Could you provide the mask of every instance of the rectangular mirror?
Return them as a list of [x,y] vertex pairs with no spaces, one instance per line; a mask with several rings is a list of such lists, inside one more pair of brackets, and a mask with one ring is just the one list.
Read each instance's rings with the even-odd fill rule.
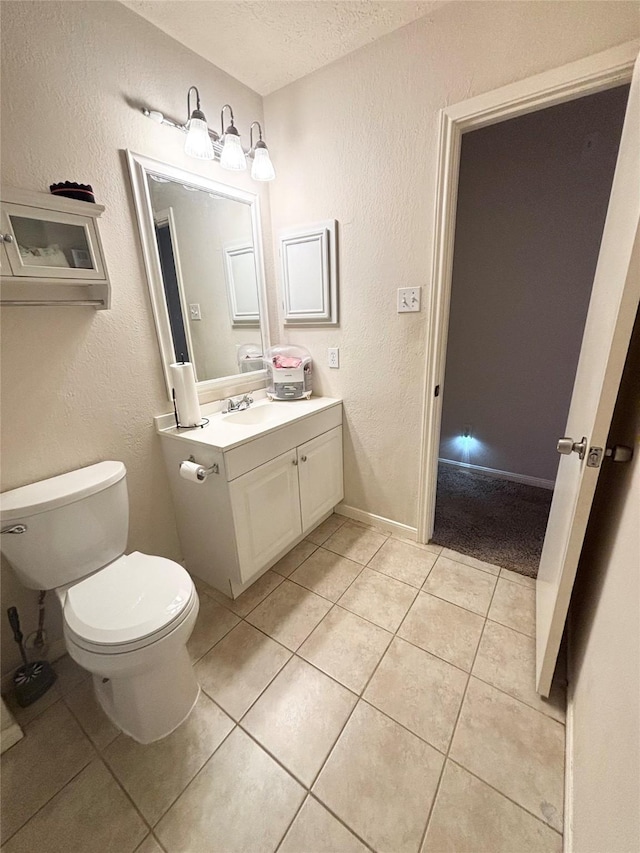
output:
[[168,365],[184,359],[193,363],[199,392],[218,391],[224,394],[224,386],[255,386],[265,375],[261,355],[269,347],[264,270],[258,198],[255,194],[225,185],[131,152],[127,154],[159,344],[170,398],[171,388]]

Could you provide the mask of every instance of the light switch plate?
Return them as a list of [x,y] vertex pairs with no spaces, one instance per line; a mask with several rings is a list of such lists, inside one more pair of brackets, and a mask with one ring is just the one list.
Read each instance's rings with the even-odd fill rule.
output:
[[189,304],[190,320],[202,320],[200,305],[201,304],[195,303],[193,304]]
[[397,313],[418,312],[421,310],[421,287],[416,287],[412,288],[399,288],[397,292]]

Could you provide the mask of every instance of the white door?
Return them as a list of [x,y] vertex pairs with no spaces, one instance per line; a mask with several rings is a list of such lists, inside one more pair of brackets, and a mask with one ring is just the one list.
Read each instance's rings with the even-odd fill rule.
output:
[[342,443],[342,427],[339,426],[308,442],[298,448],[300,495],[303,531],[309,530],[328,512],[334,508],[343,498],[343,466]]
[[548,696],[564,627],[578,562],[599,474],[599,467],[589,467],[589,451],[591,447],[604,449],[640,297],[640,58],[635,66],[618,157],[568,418],[565,436],[580,444],[584,437],[586,452],[582,460],[576,451],[563,456],[559,466],[536,586],[536,689],[542,696]]
[[238,550],[241,581],[246,582],[299,536],[302,531],[301,525],[298,480],[298,460],[294,449],[232,481],[229,486]]

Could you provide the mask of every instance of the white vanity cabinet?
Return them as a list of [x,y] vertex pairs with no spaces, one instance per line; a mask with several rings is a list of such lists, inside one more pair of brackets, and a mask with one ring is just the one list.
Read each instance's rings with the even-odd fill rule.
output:
[[[176,429],[159,429],[173,496],[179,535],[187,569],[231,597],[236,597],[331,513],[343,497],[342,406],[340,401],[322,398],[292,403],[264,403],[279,415],[305,413],[268,429],[258,430],[244,441],[225,443],[215,428],[224,416],[212,416],[209,427],[180,434]],[[189,482],[179,475],[180,462],[191,457],[199,464],[213,470],[202,483]]]
[[82,305],[108,309],[110,303],[110,285],[98,229],[98,219],[104,210],[104,206],[50,194],[7,188],[3,188],[0,215],[0,245],[1,303],[8,305],[38,305],[55,304]]
[[272,560],[276,558],[304,533],[310,530],[324,518],[343,497],[342,427],[338,426],[265,464],[261,465],[230,483],[229,490],[237,537],[241,580],[245,582]]

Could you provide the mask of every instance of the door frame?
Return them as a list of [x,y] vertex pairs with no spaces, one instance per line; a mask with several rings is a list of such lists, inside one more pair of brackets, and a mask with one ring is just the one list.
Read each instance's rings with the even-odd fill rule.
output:
[[168,225],[170,236],[180,304],[183,317],[183,323],[189,356],[193,369],[196,382],[198,381],[197,371],[189,321],[190,321],[181,264],[173,206],[170,206],[157,212],[153,217],[155,227]]
[[599,53],[500,88],[440,110],[434,226],[434,243],[431,272],[431,287],[427,303],[427,334],[420,457],[420,467],[417,541],[423,543],[430,541],[434,528],[437,478],[443,395],[434,396],[436,387],[442,388],[444,380],[450,308],[461,141],[464,133],[631,82],[634,63],[640,49],[640,40],[633,40]]

